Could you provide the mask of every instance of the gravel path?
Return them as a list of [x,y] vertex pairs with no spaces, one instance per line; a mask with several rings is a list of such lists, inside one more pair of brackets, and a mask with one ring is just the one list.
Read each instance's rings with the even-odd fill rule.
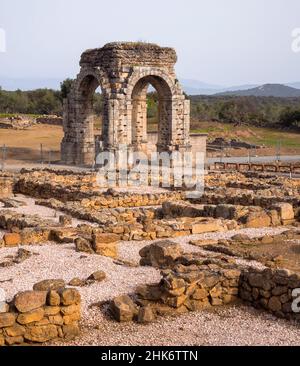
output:
[[[25,205],[17,208],[9,208],[7,209],[21,214],[30,215],[38,215],[41,219],[50,220],[55,223],[59,223],[59,215],[65,215],[64,212],[44,206],[35,204],[35,199],[21,194],[17,194],[14,198],[18,201],[25,203]],[[83,220],[72,218],[72,227],[77,227],[78,224],[87,224],[91,226],[97,226],[97,224],[93,223]]]

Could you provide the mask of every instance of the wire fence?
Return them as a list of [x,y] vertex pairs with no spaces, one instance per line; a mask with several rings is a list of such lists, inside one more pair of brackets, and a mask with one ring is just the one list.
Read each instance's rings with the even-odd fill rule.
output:
[[[270,148],[267,148],[268,152],[265,156],[265,149],[254,145],[245,144],[245,146],[240,147],[235,144],[229,143],[214,144],[208,143],[207,146],[207,151],[206,164],[209,165],[215,162],[225,163],[226,162],[247,163],[251,164],[252,163],[264,161],[274,162],[295,161],[300,161],[300,154],[292,156],[285,155],[286,147],[279,139],[274,147]],[[60,158],[60,151],[45,144],[40,143],[31,148],[25,147],[11,147],[5,144],[0,147],[0,170],[3,171],[10,165],[27,165],[48,166],[61,165]]]
[[60,157],[60,152],[52,149],[41,143],[40,142],[39,148],[18,148],[10,147],[4,144],[0,147],[0,168],[3,172],[7,166],[7,165],[13,163],[11,162],[16,162],[20,164],[23,163],[37,164],[42,166],[49,165],[47,166],[54,164],[59,163]]
[[[265,154],[270,157],[270,160],[280,162],[284,154],[283,152],[285,147],[282,142],[282,140],[278,140],[274,146],[270,147],[262,147],[245,143],[233,142],[229,141],[229,142],[217,144],[213,143],[207,143],[207,156],[213,158],[213,157],[218,158],[218,161],[223,162],[228,158],[242,157],[246,157],[249,163],[255,161],[259,156],[263,156]],[[234,149],[238,154],[232,154]],[[269,151],[266,153],[266,149]]]

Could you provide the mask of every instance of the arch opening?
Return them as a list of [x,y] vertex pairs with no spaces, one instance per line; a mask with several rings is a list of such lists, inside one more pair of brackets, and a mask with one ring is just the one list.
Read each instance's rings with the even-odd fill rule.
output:
[[[134,86],[131,97],[132,103],[132,109],[131,132],[133,149],[136,151],[141,151],[148,152],[157,150],[158,151],[163,151],[170,144],[172,127],[172,92],[166,81],[159,77],[150,75],[141,78]],[[150,118],[152,118],[152,123],[150,129]]]

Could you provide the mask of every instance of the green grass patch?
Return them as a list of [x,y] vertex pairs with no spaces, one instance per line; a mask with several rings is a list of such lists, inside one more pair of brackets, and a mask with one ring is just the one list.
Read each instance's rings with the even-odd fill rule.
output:
[[192,122],[191,133],[207,133],[210,140],[217,137],[221,137],[227,140],[234,139],[258,145],[263,145],[267,147],[275,147],[281,144],[281,146],[292,148],[300,148],[300,132],[283,130],[271,128],[257,127],[242,125],[237,126],[233,124],[228,124],[216,122],[197,122]]

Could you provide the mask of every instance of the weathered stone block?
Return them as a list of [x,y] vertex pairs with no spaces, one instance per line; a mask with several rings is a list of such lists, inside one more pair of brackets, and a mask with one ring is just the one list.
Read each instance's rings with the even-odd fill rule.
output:
[[15,324],[16,316],[15,314],[11,313],[1,313],[0,316],[0,328],[9,327],[14,325]]
[[18,323],[23,325],[28,324],[33,322],[37,322],[43,319],[44,315],[44,309],[42,308],[37,308],[39,309],[32,310],[18,315],[17,320]]
[[47,292],[43,291],[27,291],[19,293],[15,296],[14,300],[14,304],[18,311],[25,313],[30,311],[41,307],[45,305],[46,301]]
[[54,339],[58,337],[58,331],[56,326],[52,324],[48,324],[50,325],[38,326],[34,326],[28,327],[26,328],[26,332],[24,336],[25,339],[32,342],[36,342],[41,343]]
[[60,292],[61,302],[63,305],[67,305],[80,304],[81,301],[81,297],[79,292],[75,289],[67,288],[69,289],[65,289]]
[[65,288],[66,285],[64,280],[62,279],[47,279],[34,284],[33,289],[33,290],[38,291],[47,291],[47,292],[51,290],[59,290]]
[[126,322],[131,321],[136,317],[138,313],[138,309],[137,307],[129,296],[124,295],[122,296],[117,297],[112,301],[110,309],[113,315],[117,321],[122,322]]
[[21,244],[21,237],[19,233],[6,233],[3,238],[4,240],[5,246],[17,246]]

